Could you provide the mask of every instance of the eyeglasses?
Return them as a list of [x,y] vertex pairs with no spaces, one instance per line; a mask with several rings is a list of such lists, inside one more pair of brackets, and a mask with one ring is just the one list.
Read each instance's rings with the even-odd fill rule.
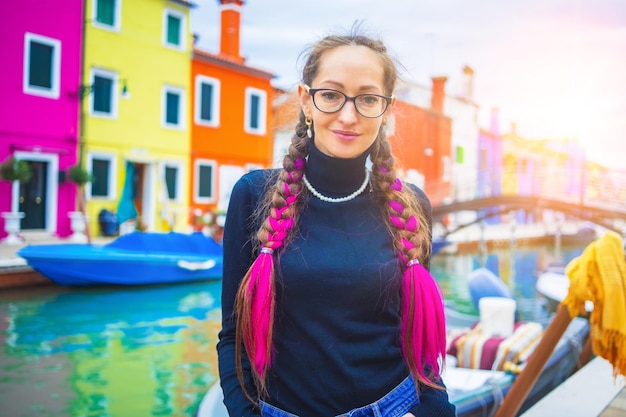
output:
[[382,116],[394,98],[375,94],[360,94],[353,97],[347,95],[342,92],[332,89],[312,89],[307,85],[303,85],[311,97],[316,108],[320,111],[326,113],[335,113],[342,109],[347,101],[352,101],[358,113],[367,118],[376,118]]

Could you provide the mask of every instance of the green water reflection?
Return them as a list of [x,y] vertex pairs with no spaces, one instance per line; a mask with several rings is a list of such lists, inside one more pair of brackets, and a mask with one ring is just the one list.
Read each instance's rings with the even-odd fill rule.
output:
[[215,350],[220,317],[220,282],[211,282],[162,287],[70,289],[53,286],[42,288],[6,291],[0,294],[0,312],[1,320],[0,414],[15,417],[48,416],[192,416],[205,391],[217,378],[217,362]]
[[[0,415],[15,417],[47,416],[54,417],[95,417],[192,416],[206,391],[217,378],[217,360],[215,346],[220,325],[220,281],[171,286],[131,288],[112,287],[87,289],[50,286],[0,291]],[[478,266],[486,266],[507,282],[518,300],[518,307],[532,315],[541,304],[534,291],[536,271],[549,257],[552,248],[507,248],[482,257],[473,254],[451,256],[439,254],[432,259],[432,270],[442,286],[446,299],[455,301],[461,311],[474,312],[465,281],[467,274]],[[567,261],[581,252],[581,248],[562,248],[563,261]]]

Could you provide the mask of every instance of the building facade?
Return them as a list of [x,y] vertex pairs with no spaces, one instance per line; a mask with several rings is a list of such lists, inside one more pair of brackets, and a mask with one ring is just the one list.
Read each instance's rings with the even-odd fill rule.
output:
[[[10,157],[26,161],[33,175],[27,183],[0,181],[0,212],[24,212],[21,222],[21,230],[40,230],[61,237],[70,235],[70,221],[67,214],[76,209],[76,186],[68,181],[67,172],[77,161],[78,108],[82,46],[81,24],[83,17],[83,0],[68,0],[63,3],[63,12],[59,13],[59,5],[54,2],[25,0],[17,2],[0,2],[0,34],[3,65],[0,80],[1,101],[0,122],[0,163]],[[0,237],[4,235],[4,218],[0,216]]]
[[210,211],[222,212],[226,210],[233,185],[244,174],[253,169],[270,167],[272,163],[273,132],[272,125],[273,116],[270,104],[273,94],[271,83],[272,74],[246,65],[244,58],[240,56],[239,43],[240,20],[243,1],[235,0],[221,0],[220,51],[216,54],[197,49],[193,51],[191,76],[193,112],[191,124],[191,151],[189,164],[192,168],[188,189],[192,218]]
[[120,0],[87,0],[85,7],[85,45],[81,115],[82,123],[80,155],[86,169],[93,174],[93,181],[86,186],[87,211],[92,229],[98,229],[97,219],[103,209],[115,212],[122,228],[161,231],[179,229],[187,225],[189,168],[188,157],[191,151],[190,130],[191,95],[189,82],[192,42],[189,13],[192,3],[181,0],[138,1]]

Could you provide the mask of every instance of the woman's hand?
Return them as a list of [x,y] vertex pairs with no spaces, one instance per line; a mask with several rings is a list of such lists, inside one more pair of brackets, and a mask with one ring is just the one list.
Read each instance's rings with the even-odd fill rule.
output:
[[408,413],[403,416],[404,417],[415,417],[414,414],[410,413]]

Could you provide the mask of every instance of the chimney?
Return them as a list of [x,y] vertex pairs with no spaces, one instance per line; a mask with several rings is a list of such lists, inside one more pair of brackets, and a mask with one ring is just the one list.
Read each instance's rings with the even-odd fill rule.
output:
[[431,109],[436,112],[443,114],[445,91],[444,87],[448,77],[442,76],[437,77],[432,77],[432,86],[431,105]]
[[474,70],[470,67],[466,65],[463,69],[464,79],[464,98],[469,101],[473,101],[474,79]]
[[244,0],[218,0],[221,6],[221,21],[220,44],[220,56],[240,63],[244,63],[244,58],[240,56],[240,21],[241,9],[244,3]]

